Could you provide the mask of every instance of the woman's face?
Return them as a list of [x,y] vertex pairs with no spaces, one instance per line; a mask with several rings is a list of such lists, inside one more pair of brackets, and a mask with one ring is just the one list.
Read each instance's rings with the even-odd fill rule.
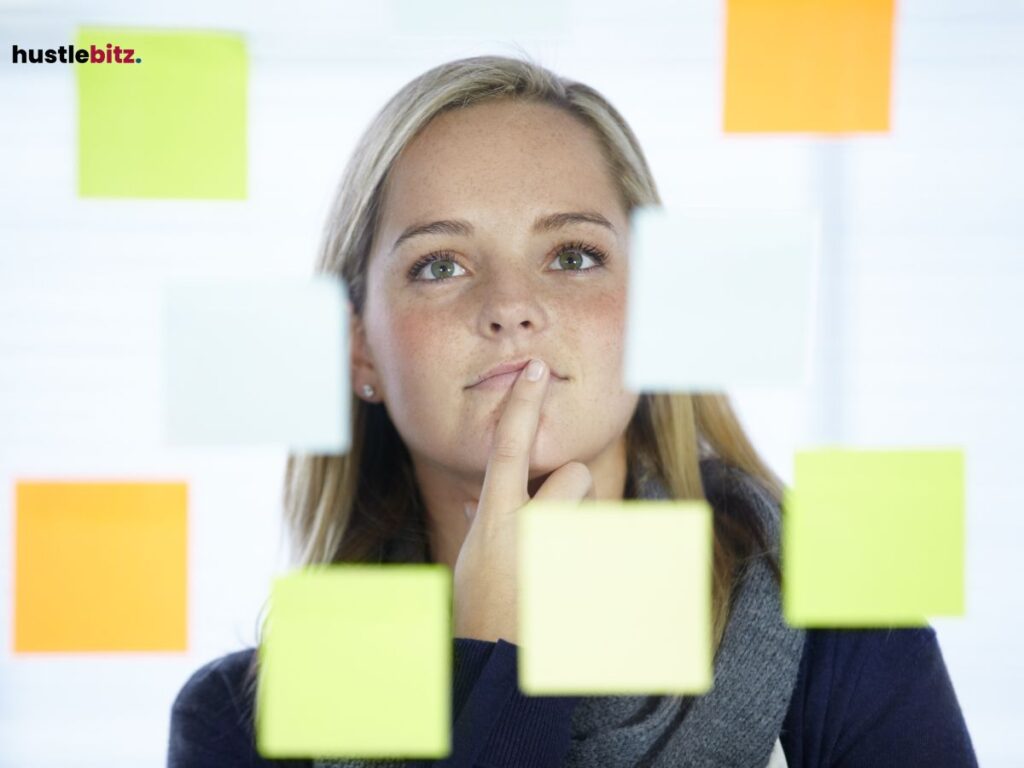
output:
[[[552,373],[531,458],[531,478],[544,476],[572,459],[592,464],[622,449],[625,431],[639,397],[623,388],[621,370],[627,271],[627,218],[594,135],[567,114],[548,105],[497,102],[445,113],[433,120],[396,160],[385,189],[382,216],[371,251],[363,316],[353,322],[354,384],[373,384],[411,454],[418,473],[437,472],[480,488],[494,433],[514,376],[502,377],[500,386],[472,386],[483,373],[502,363],[538,357],[546,361]],[[459,221],[459,225],[435,225],[432,231],[403,237],[410,228],[441,221]],[[563,216],[537,228],[537,222],[555,214],[585,214],[589,220]]]

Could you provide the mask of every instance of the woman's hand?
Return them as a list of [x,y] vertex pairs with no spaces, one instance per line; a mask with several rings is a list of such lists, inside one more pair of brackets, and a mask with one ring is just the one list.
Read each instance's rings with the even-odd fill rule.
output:
[[[455,636],[493,641],[517,642],[517,513],[530,499],[528,492],[530,457],[536,437],[541,408],[549,385],[549,367],[535,359],[516,378],[497,426],[478,505],[455,565],[453,576]],[[594,497],[591,473],[585,464],[573,460],[552,472],[533,498],[539,500],[579,501]],[[531,368],[540,365],[538,380],[530,380]]]

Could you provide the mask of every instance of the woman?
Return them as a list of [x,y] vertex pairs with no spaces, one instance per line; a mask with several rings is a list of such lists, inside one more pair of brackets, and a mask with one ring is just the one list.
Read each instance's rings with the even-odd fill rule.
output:
[[[342,276],[351,292],[351,376],[355,390],[352,447],[346,456],[290,456],[284,504],[299,563],[437,561],[453,568],[455,652],[453,751],[447,765],[571,766],[975,765],[971,744],[933,630],[802,632],[781,619],[777,551],[781,484],[755,452],[723,395],[631,394],[621,384],[630,210],[661,201],[636,138],[618,112],[592,88],[559,78],[531,62],[480,56],[436,67],[405,86],[382,110],[355,149],[330,214],[318,270]],[[530,499],[708,499],[714,510],[713,626],[716,685],[705,696],[525,697],[516,688],[514,528],[517,510]],[[219,659],[192,675],[172,708],[170,766],[287,764],[264,760],[255,753],[252,720],[255,659],[251,649]]]

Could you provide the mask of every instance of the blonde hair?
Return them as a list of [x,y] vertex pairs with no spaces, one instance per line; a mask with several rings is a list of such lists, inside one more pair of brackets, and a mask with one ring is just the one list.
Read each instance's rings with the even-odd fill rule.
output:
[[[393,162],[410,140],[440,113],[498,99],[540,102],[563,109],[595,133],[626,212],[637,206],[661,204],[654,181],[635,135],[620,114],[594,88],[561,78],[532,61],[496,56],[480,56],[449,62],[428,71],[407,84],[385,105],[363,134],[342,176],[326,224],[316,272],[340,275],[347,284],[354,314],[361,315],[364,306],[368,258],[381,213],[384,186]],[[384,562],[414,559],[424,544],[423,504],[412,472],[410,457],[383,405],[367,403],[351,394],[352,440],[347,455],[290,455],[287,462],[284,493],[285,517],[296,558],[301,566],[339,562]],[[655,472],[673,499],[703,499],[700,458],[713,457],[753,477],[778,503],[782,485],[752,447],[725,396],[715,394],[642,394],[626,434],[631,489],[640,475]],[[739,565],[766,542],[756,520],[722,520],[716,513],[713,575],[714,637],[716,649],[728,620],[730,598]]]

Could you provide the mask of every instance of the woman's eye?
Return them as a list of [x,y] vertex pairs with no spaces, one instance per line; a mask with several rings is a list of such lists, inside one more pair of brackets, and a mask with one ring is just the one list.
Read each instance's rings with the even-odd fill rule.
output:
[[[422,280],[427,282],[444,280],[456,276],[453,271],[457,267],[462,269],[453,259],[440,256],[428,257],[429,261],[422,262],[413,268],[413,278]],[[423,273],[431,275],[429,278],[422,278]]]
[[[584,259],[590,259],[597,267],[604,263],[603,255],[587,247],[575,246],[570,246],[560,250],[556,257],[555,261],[563,266],[562,271],[585,271],[594,267],[583,268],[581,265]],[[567,253],[571,256],[568,258],[563,258]]]
[[[583,243],[574,243],[561,247],[552,262],[561,265],[554,271],[580,272],[587,271],[603,265],[607,259],[604,253],[598,249]],[[456,273],[455,269],[465,269],[452,258],[444,253],[426,255],[410,269],[409,276],[413,281],[428,282],[440,282],[456,277],[463,273]],[[584,266],[586,258],[593,262],[593,266]]]

